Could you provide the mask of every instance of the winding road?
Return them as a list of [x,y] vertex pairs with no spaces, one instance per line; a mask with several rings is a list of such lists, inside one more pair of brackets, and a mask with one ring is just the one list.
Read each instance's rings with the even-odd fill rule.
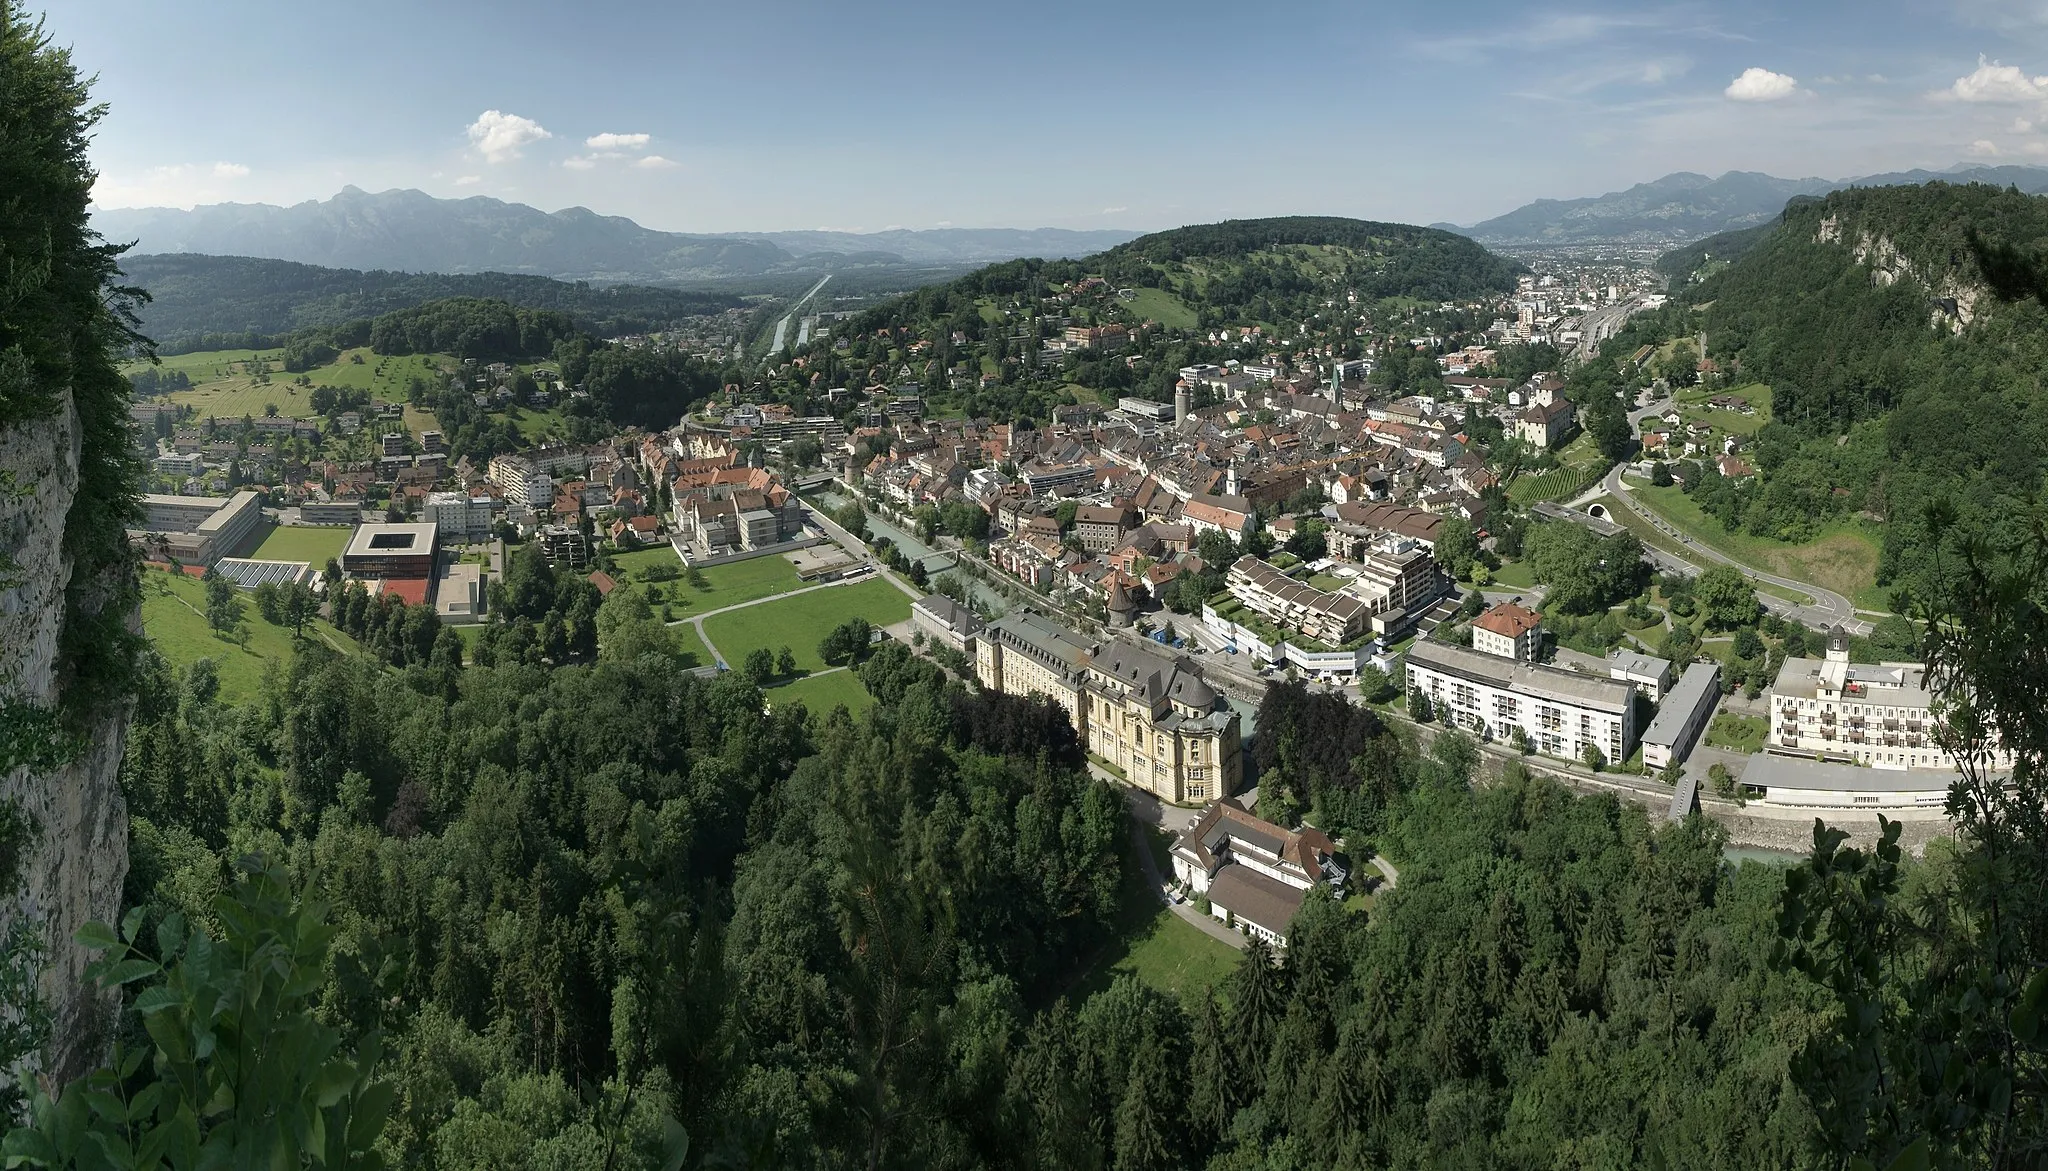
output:
[[1839,624],[1853,634],[1868,634],[1872,624],[1857,617],[1853,603],[1845,596],[1812,583],[1777,575],[1736,559],[1706,544],[1695,540],[1667,522],[1631,494],[1622,474],[1625,465],[1617,464],[1602,481],[1604,491],[1661,532],[1681,543],[1689,553],[1696,553],[1701,559],[1737,568],[1756,580],[1804,594],[1813,599],[1812,605],[1802,605],[1759,590],[1758,596],[1766,608],[1813,628],[1826,629]]

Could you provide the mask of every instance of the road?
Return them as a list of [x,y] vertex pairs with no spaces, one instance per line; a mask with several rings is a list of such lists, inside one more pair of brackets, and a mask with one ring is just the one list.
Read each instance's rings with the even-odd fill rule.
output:
[[1758,597],[1766,608],[1787,617],[1795,618],[1809,627],[1823,630],[1839,624],[1854,634],[1867,634],[1871,628],[1870,622],[1857,618],[1853,604],[1847,597],[1814,584],[1773,574],[1736,559],[1679,531],[1633,497],[1622,475],[1623,465],[1617,464],[1603,480],[1602,486],[1606,493],[1662,532],[1682,543],[1689,552],[1704,560],[1735,567],[1759,581],[1808,595],[1815,601],[1810,605],[1802,605],[1759,590]]
[[1145,834],[1148,827],[1157,827],[1169,833],[1178,832],[1177,816],[1181,811],[1164,805],[1151,794],[1130,786],[1091,762],[1088,766],[1090,774],[1123,790],[1129,810],[1128,827],[1132,846],[1145,872],[1149,888],[1158,892],[1164,904],[1175,914],[1202,932],[1236,949],[1243,950],[1248,944],[1248,937],[1224,926],[1211,916],[1201,913],[1188,903],[1174,903],[1165,896],[1169,881],[1160,872]]

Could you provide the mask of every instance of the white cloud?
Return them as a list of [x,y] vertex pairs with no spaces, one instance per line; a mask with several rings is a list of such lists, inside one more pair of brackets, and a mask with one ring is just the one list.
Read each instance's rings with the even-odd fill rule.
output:
[[1984,157],[1996,157],[2001,153],[1995,143],[1985,139],[1980,139],[1973,142],[1969,148],[1969,153],[1975,156]]
[[585,140],[586,146],[597,150],[644,149],[650,144],[651,136],[645,133],[635,133],[623,134],[606,132],[591,136]]
[[2016,117],[2013,122],[2011,128],[2014,133],[2027,133],[2033,131],[2035,123],[2023,117]]
[[1726,97],[1737,101],[1765,102],[1783,99],[1796,93],[1799,85],[1794,78],[1758,67],[1749,67],[1723,90]]
[[212,167],[212,173],[214,177],[224,179],[236,179],[245,177],[250,174],[250,168],[243,164],[228,162],[215,162]]
[[2016,102],[2048,99],[2048,76],[2030,77],[2017,67],[1988,60],[1980,55],[1978,68],[1970,74],[1956,80],[1947,92],[1956,99],[1971,102]]
[[561,165],[566,168],[576,170],[588,170],[594,168],[596,164],[596,156],[571,156],[563,161]]
[[462,175],[455,180],[455,186],[468,186],[477,184],[482,181],[482,177],[478,175]]
[[634,165],[639,168],[652,170],[671,169],[681,165],[674,161],[659,155],[648,155],[637,160]]
[[1128,206],[1111,206],[1103,208],[1099,214],[1106,215],[1120,214],[1128,210]]
[[535,142],[551,138],[552,134],[534,120],[492,109],[484,111],[467,129],[467,136],[488,162],[495,164],[521,157],[523,148]]

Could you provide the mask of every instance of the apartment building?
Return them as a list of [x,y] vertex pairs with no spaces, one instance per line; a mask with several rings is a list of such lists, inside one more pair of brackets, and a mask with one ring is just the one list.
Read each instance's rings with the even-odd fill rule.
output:
[[1262,559],[1245,555],[1237,560],[1226,575],[1226,587],[1240,603],[1277,625],[1332,646],[1340,646],[1364,634],[1371,609],[1367,601],[1346,593],[1330,593],[1297,580]]
[[[1891,662],[1873,665],[1850,663],[1848,634],[1839,626],[1830,631],[1824,659],[1786,658],[1770,693],[1771,724],[1765,750],[1884,769],[1927,768],[1954,770],[1957,761],[1935,741],[1931,701],[1923,663]],[[1994,768],[2010,768],[2010,756],[2001,751],[1992,762]]]
[[1633,684],[1544,665],[1514,660],[1464,647],[1419,639],[1407,652],[1408,693],[1426,695],[1440,720],[1463,728],[1482,731],[1497,740],[1510,740],[1518,727],[1535,750],[1566,759],[1581,759],[1588,744],[1598,749],[1606,762],[1626,761],[1636,745]]

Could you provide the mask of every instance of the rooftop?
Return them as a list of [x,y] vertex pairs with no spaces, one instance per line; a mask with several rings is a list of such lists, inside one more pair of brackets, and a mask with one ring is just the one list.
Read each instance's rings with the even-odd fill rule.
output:
[[1959,773],[1951,769],[1885,769],[1818,761],[1807,758],[1760,753],[1751,756],[1740,779],[1743,785],[1768,788],[1869,793],[1945,793]]
[[1541,625],[1542,617],[1539,613],[1512,602],[1502,602],[1488,609],[1472,622],[1474,627],[1511,639],[1516,639]]
[[1672,745],[1677,740],[1687,721],[1710,693],[1718,695],[1720,687],[1720,671],[1717,664],[1697,662],[1688,665],[1680,680],[1663,696],[1656,715],[1641,738],[1646,743]]
[[1408,649],[1408,662],[1478,683],[1536,697],[1617,713],[1626,712],[1633,700],[1634,685],[1545,665],[1518,661],[1455,645],[1419,640]]
[[1300,906],[1306,892],[1259,873],[1246,866],[1227,864],[1219,869],[1210,880],[1207,894],[1213,904],[1223,907],[1236,916],[1276,934],[1284,933],[1288,924]]

